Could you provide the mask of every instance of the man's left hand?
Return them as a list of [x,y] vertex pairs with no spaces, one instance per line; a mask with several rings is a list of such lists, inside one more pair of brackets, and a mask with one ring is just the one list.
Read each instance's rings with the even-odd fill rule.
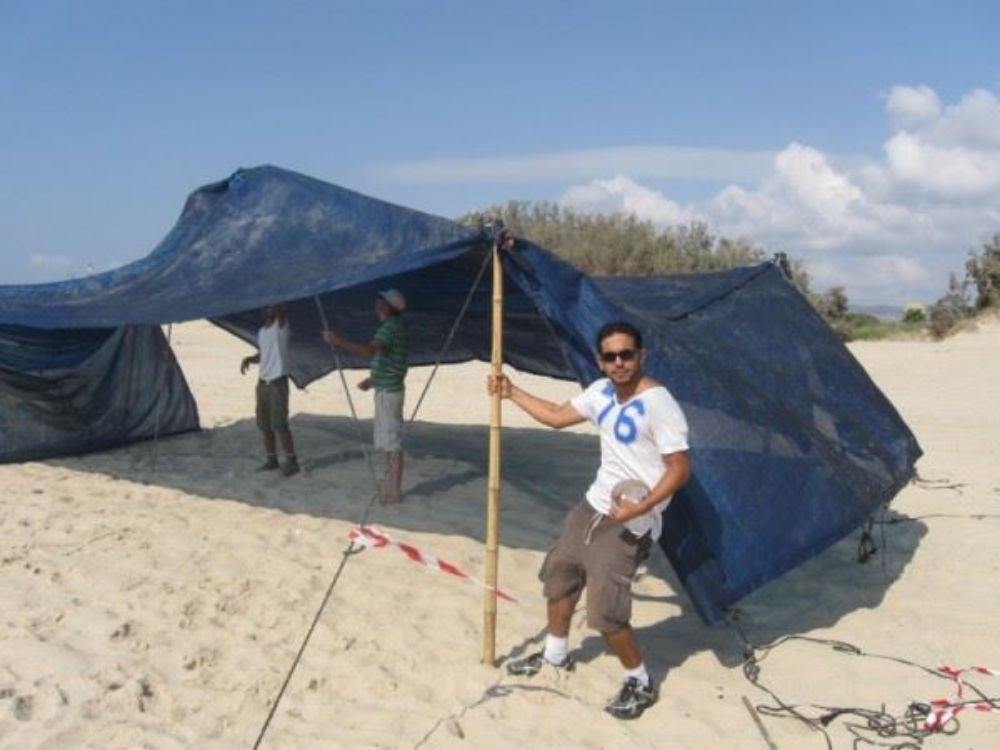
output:
[[644,514],[640,509],[640,502],[635,502],[624,498],[620,495],[616,495],[612,497],[612,504],[608,516],[614,521],[618,523],[624,523]]

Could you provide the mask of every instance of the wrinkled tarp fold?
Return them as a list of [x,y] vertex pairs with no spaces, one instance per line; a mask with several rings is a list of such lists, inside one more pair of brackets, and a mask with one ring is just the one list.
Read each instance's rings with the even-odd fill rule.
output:
[[0,462],[22,461],[101,450],[138,441],[198,429],[198,416],[194,399],[160,328],[153,326],[129,326],[113,329],[47,330],[0,326]]

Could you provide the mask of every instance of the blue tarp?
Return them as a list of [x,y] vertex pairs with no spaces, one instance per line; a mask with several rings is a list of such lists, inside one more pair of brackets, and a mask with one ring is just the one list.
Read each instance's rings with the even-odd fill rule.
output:
[[[667,385],[682,404],[690,424],[694,479],[667,510],[663,547],[701,616],[713,623],[741,597],[816,554],[854,529],[910,479],[920,450],[906,425],[844,346],[772,263],[720,273],[679,277],[591,279],[531,242],[519,241],[505,256],[505,359],[518,369],[587,383],[599,375],[592,356],[594,334],[607,319],[628,319],[640,326],[647,339],[647,372]],[[55,284],[0,288],[0,353],[11,350],[11,331],[53,328],[52,357],[104,330],[205,318],[252,342],[260,306],[288,300],[292,327],[292,378],[300,387],[332,370],[336,360],[318,337],[324,316],[346,335],[361,339],[369,333],[375,291],[395,285],[407,295],[412,364],[432,363],[450,339],[446,362],[489,358],[490,274],[483,274],[492,241],[488,233],[377,200],[272,166],[240,171],[191,195],[176,226],[147,258],[103,275]],[[0,420],[4,445],[18,437]],[[345,367],[368,364],[346,357]],[[451,329],[463,308],[461,326]]]
[[120,328],[55,330],[0,325],[0,463],[36,459],[94,451],[198,429],[197,407],[161,329],[154,326],[124,326]]
[[875,509],[892,498],[911,477],[920,449],[905,423],[839,339],[773,263],[721,273],[657,279],[607,278],[598,282],[603,292],[651,331],[647,369],[671,387],[691,422],[695,475],[685,492],[687,502],[673,503],[667,508],[661,545],[685,581],[700,610],[719,617],[718,601],[734,602],[773,578],[775,570],[789,570],[860,526]]

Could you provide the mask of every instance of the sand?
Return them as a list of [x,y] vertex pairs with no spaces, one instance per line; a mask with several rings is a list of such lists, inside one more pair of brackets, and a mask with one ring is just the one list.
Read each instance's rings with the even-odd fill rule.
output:
[[[349,386],[359,426],[338,376],[292,394],[293,430],[304,471],[291,479],[253,471],[263,458],[252,414],[252,375],[240,377],[238,363],[249,347],[206,323],[173,326],[170,337],[199,405],[204,431],[82,457],[0,466],[0,748],[252,748],[323,600],[330,596],[260,744],[260,748],[749,748],[792,750],[828,747],[822,734],[794,720],[752,715],[747,706],[774,702],[741,671],[742,646],[733,628],[704,626],[657,550],[636,586],[635,626],[651,672],[661,684],[661,700],[636,722],[617,721],[600,710],[621,679],[620,668],[578,614],[570,637],[579,665],[571,674],[547,670],[529,680],[481,664],[483,595],[478,585],[411,562],[395,548],[369,549],[345,557],[348,532],[361,520],[482,578],[486,457],[485,365],[474,363],[439,370],[408,436],[403,505],[390,508],[370,504],[372,484],[366,449],[371,413],[370,396]],[[894,500],[889,516],[900,521],[875,528],[879,551],[865,566],[856,562],[857,534],[741,602],[739,626],[758,645],[791,635],[848,642],[862,652],[925,665],[1000,667],[996,581],[1000,553],[1000,323],[992,322],[943,342],[882,342],[851,345],[854,353],[912,427],[926,454],[917,465],[924,482],[911,484]],[[520,601],[500,604],[495,648],[501,661],[533,650],[543,635],[543,606],[535,572],[567,506],[586,488],[597,461],[597,440],[587,426],[561,433],[540,428],[510,406],[505,421],[501,586]],[[839,651],[823,643],[795,639],[761,656],[759,683],[812,717],[823,713],[813,705],[904,711],[910,701],[954,696],[956,685],[907,663]],[[927,748],[1000,748],[1000,714],[968,712],[956,737],[930,736]],[[578,392],[575,385],[521,375],[517,382],[558,401]],[[423,367],[408,377],[408,415],[431,372]],[[843,718],[826,727],[833,747],[852,746]],[[1000,677],[969,678],[989,695],[1000,696]]]

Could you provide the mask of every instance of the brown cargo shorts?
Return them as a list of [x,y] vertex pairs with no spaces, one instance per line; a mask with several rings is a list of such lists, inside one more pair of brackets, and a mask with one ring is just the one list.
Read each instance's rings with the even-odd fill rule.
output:
[[264,432],[274,431],[283,432],[288,430],[289,392],[288,377],[282,377],[270,382],[258,380],[256,391],[256,420],[259,429]]
[[632,580],[640,563],[648,557],[651,540],[649,533],[637,538],[624,526],[597,512],[587,501],[583,500],[569,512],[559,536],[544,560],[539,573],[544,595],[548,600],[579,596],[586,589],[587,622],[590,627],[602,632],[613,632],[629,624],[632,604],[631,589]]

